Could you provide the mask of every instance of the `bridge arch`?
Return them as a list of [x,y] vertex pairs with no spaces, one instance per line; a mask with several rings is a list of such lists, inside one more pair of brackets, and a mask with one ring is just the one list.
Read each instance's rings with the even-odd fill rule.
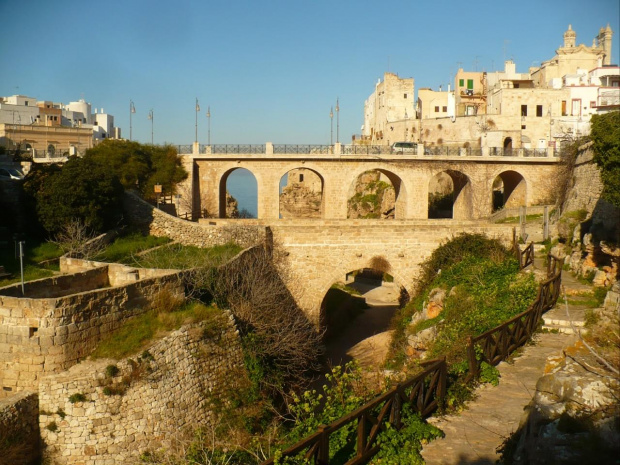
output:
[[244,174],[246,172],[251,175],[256,183],[256,187],[255,192],[251,193],[255,197],[258,205],[259,197],[259,186],[261,186],[260,180],[256,173],[246,167],[240,166],[234,166],[231,168],[226,169],[220,176],[218,184],[218,199],[217,203],[218,207],[218,218],[227,218],[227,185],[230,175],[237,170],[243,170]]
[[407,211],[407,194],[406,185],[403,180],[403,176],[398,174],[394,171],[388,170],[381,167],[367,167],[356,170],[351,173],[351,178],[347,194],[347,202],[354,197],[356,190],[356,186],[360,177],[367,173],[375,171],[379,173],[380,177],[387,179],[394,189],[394,206],[393,219],[402,219],[406,217]]
[[394,268],[386,258],[382,256],[376,255],[370,258],[358,257],[348,261],[339,263],[336,267],[331,267],[325,275],[317,287],[318,291],[313,297],[313,302],[310,302],[311,308],[315,309],[316,313],[316,321],[320,328],[323,323],[325,318],[324,311],[322,307],[324,298],[333,284],[343,280],[347,274],[358,270],[367,269],[376,269],[372,262],[377,259],[384,260],[389,268],[387,272],[392,276],[395,284],[405,291],[408,295],[412,295],[413,289],[413,277],[412,272],[414,267],[407,271]]
[[473,219],[473,190],[472,183],[468,175],[458,170],[447,169],[436,173],[430,178],[428,191],[429,195],[428,200],[428,218]]
[[493,212],[503,208],[517,208],[522,205],[527,205],[528,188],[528,184],[524,175],[516,170],[505,170],[495,174],[492,186],[493,208]]
[[309,167],[301,166],[297,166],[288,170],[280,177],[279,186],[279,218],[323,218],[325,215],[325,196],[324,192],[325,184],[325,180],[322,174],[317,170]]

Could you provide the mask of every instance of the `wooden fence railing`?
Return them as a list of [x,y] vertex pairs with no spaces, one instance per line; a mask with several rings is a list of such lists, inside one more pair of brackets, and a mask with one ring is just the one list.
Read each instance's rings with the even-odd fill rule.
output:
[[523,269],[530,265],[532,265],[534,261],[534,243],[530,241],[530,244],[521,251],[517,243],[516,248],[516,253],[519,263],[519,269]]
[[[305,438],[282,452],[281,457],[292,457],[302,454],[305,459],[316,465],[329,465],[329,439],[331,434],[352,423],[356,423],[357,429],[355,455],[345,465],[354,465],[366,463],[380,450],[377,440],[379,434],[388,422],[396,428],[402,427],[401,414],[403,405],[409,405],[424,418],[428,417],[438,406],[446,391],[447,369],[445,358],[424,362],[425,369],[415,376],[397,385],[356,410],[328,425],[321,425],[317,432]],[[275,462],[273,458],[266,461],[261,465],[271,465]]]
[[561,282],[561,275],[563,259],[559,259],[549,254],[549,263],[554,263],[548,267],[548,278],[540,284],[539,290],[536,299],[527,310],[496,327],[478,336],[468,338],[467,353],[469,367],[468,380],[474,379],[478,375],[480,368],[480,364],[476,356],[476,345],[481,346],[481,360],[490,364],[495,365],[504,360],[516,349],[528,341],[537,327],[542,314],[553,307],[557,301],[559,294]]
[[[351,413],[326,426],[320,426],[317,432],[303,439],[282,452],[281,457],[294,457],[303,453],[303,458],[315,465],[329,465],[329,438],[331,434],[353,422],[357,423],[356,455],[344,465],[356,465],[366,463],[378,452],[377,437],[388,421],[396,428],[401,428],[401,414],[403,405],[409,405],[424,418],[428,417],[436,408],[445,395],[447,379],[447,366],[445,357],[423,363],[424,371],[398,385]],[[466,381],[470,381],[480,373],[480,363],[476,356],[476,345],[480,345],[482,350],[482,360],[492,365],[496,365],[507,358],[510,353],[528,341],[536,329],[543,313],[553,307],[557,301],[560,289],[563,260],[550,255],[547,270],[548,278],[541,284],[535,301],[528,309],[496,327],[478,336],[468,339],[467,352],[469,371]],[[275,459],[271,458],[260,465],[273,465]],[[533,244],[529,244],[531,249],[533,259]]]
[[534,264],[534,248],[533,241],[521,251],[517,239],[516,228],[513,228],[513,249],[516,257],[519,263],[519,269],[523,269],[528,266]]

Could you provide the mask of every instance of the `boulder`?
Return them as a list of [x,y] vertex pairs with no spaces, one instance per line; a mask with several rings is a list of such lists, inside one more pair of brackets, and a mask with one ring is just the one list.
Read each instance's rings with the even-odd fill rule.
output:
[[620,411],[616,400],[620,386],[617,379],[597,367],[597,362],[581,342],[564,350],[564,356],[555,357],[547,374],[539,379],[532,402],[526,407],[517,436],[518,440],[511,464],[546,465],[550,463],[580,463],[596,454],[601,459],[600,464],[617,455],[620,442],[620,431],[615,421]]
[[[436,326],[432,326],[434,327],[427,328],[419,332],[408,337],[408,344],[416,351],[421,352],[425,352],[430,346],[437,336],[438,331]],[[423,353],[419,358],[424,358]]]

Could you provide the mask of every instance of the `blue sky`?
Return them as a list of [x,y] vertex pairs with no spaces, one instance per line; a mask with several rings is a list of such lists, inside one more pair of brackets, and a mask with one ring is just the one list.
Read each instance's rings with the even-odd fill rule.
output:
[[[340,141],[346,142],[361,130],[364,100],[372,93],[375,83],[387,70],[415,80],[415,88],[447,86],[460,66],[469,71],[502,69],[505,58],[514,58],[519,73],[553,56],[569,23],[577,33],[577,43],[591,44],[601,26],[612,25],[614,64],[619,63],[620,12],[617,0],[448,1],[443,2],[342,0],[237,0],[207,1],[113,0],[103,2],[28,0],[0,0],[0,17],[4,18],[0,53],[0,95],[24,94],[42,100],[67,103],[81,98],[113,115],[124,136],[129,138],[129,100],[134,100],[133,139],[150,143],[151,129],[148,112],[154,109],[154,142],[191,143],[195,136],[195,98],[199,99],[201,109],[198,122],[199,142],[207,143],[207,106],[211,107],[211,143],[276,143],[327,144],[330,140],[330,109],[340,98]],[[336,116],[332,122],[336,139]]]

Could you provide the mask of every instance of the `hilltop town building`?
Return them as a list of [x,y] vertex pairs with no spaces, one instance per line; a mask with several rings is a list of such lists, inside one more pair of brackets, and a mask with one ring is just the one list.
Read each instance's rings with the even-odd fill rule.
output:
[[563,46],[556,50],[556,54],[553,58],[542,63],[540,67],[530,69],[530,73],[537,87],[549,87],[553,79],[561,79],[566,75],[575,73],[577,69],[591,70],[598,67],[606,65],[611,65],[611,59],[612,39],[613,33],[609,25],[605,28],[601,28],[599,34],[593,41],[593,45],[589,47],[583,44],[576,46],[576,33],[569,24],[568,30],[564,34],[564,39]]
[[412,140],[412,127],[410,123],[415,119],[414,100],[414,78],[399,78],[395,73],[385,73],[383,83],[379,80],[375,86],[375,90],[364,104],[364,123],[361,140],[380,145],[389,145],[397,141],[405,141]]
[[39,101],[29,96],[15,95],[8,97],[0,97],[0,146],[9,151],[16,150],[28,151],[35,158],[54,158],[60,156],[79,155],[99,141],[108,138],[119,139],[121,134],[120,128],[114,126],[114,116],[97,109],[92,112],[91,105],[82,99],[77,102],[71,102],[66,105],[49,101]]
[[420,142],[426,146],[495,147],[509,151],[515,148],[544,150],[558,148],[565,142],[589,133],[590,116],[620,109],[620,67],[611,64],[611,49],[613,32],[609,26],[601,29],[592,46],[576,45],[576,34],[570,25],[565,33],[563,46],[557,49],[554,57],[526,73],[518,73],[513,60],[506,60],[503,71],[485,72],[458,70],[454,82],[454,90],[438,91],[426,88],[418,91],[415,115],[408,113],[408,119],[404,119],[404,110],[410,108],[403,102],[401,88],[408,80],[400,79],[394,74],[386,73],[383,82],[376,83],[375,90],[365,103],[362,141],[353,142],[380,145],[389,145],[398,140]]

